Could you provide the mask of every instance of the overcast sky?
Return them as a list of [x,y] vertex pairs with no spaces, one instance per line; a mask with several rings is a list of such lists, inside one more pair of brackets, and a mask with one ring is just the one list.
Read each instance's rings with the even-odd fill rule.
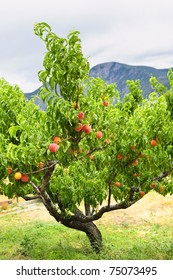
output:
[[152,66],[158,68],[166,68],[173,67],[173,0],[67,0],[0,0],[0,77],[4,77],[7,81],[13,84],[18,84],[24,92],[31,92],[40,86],[37,74],[39,70],[43,69],[42,64],[43,58],[46,50],[43,42],[34,34],[33,29],[35,23],[44,21],[48,23],[56,34],[60,36],[66,37],[71,30],[79,30],[84,54],[89,60],[91,67],[99,63],[114,61],[134,65],[143,65]]

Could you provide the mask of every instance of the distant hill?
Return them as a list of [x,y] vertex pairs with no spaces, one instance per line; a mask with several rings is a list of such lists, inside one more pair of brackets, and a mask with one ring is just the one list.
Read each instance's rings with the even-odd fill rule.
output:
[[122,98],[127,94],[128,90],[126,83],[127,80],[137,80],[139,79],[141,83],[141,87],[143,91],[143,95],[146,96],[152,91],[149,81],[150,77],[152,76],[156,77],[159,81],[169,88],[169,83],[167,77],[167,75],[168,69],[158,69],[150,67],[144,66],[133,66],[115,62],[107,62],[109,63],[105,63],[99,64],[90,69],[90,76],[95,77],[99,77],[101,78],[108,83],[116,83],[118,89],[120,93]]
[[[109,62],[105,63],[99,64],[91,68],[90,73],[90,77],[99,77],[109,84],[110,83],[116,83],[121,96],[121,100],[128,92],[128,88],[126,85],[126,81],[129,80],[140,80],[141,84],[141,87],[143,91],[143,94],[146,98],[148,95],[152,90],[149,81],[150,77],[153,76],[157,78],[160,82],[169,88],[169,83],[167,77],[167,75],[168,69],[157,69],[152,67],[144,66],[134,66],[120,63],[116,62]],[[33,92],[25,94],[28,99],[32,98],[33,97],[39,93],[40,87]],[[40,100],[36,99],[36,103],[39,104],[42,108],[44,107]]]

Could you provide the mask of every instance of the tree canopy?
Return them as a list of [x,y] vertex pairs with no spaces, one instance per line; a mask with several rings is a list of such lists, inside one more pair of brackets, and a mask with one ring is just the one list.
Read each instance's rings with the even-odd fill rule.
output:
[[18,196],[25,196],[26,194],[37,193],[52,216],[59,222],[70,227],[85,231],[93,246],[91,230],[87,231],[85,227],[101,217],[105,212],[128,207],[137,201],[152,189],[164,195],[173,193],[172,173],[173,169],[173,70],[168,70],[169,89],[162,85],[155,77],[151,77],[150,82],[153,89],[146,100],[143,96],[139,81],[127,81],[129,92],[122,101],[115,84],[107,84],[100,78],[89,78],[89,63],[82,53],[81,42],[77,31],[70,32],[67,38],[59,38],[46,23],[37,23],[34,28],[35,34],[41,38],[45,44],[47,50],[43,62],[44,70],[39,71],[38,76],[43,85],[40,91],[39,97],[46,105],[46,110],[42,111],[32,100],[28,101],[18,86],[11,86],[5,79],[0,79],[0,182],[1,180],[0,191],[9,197]]

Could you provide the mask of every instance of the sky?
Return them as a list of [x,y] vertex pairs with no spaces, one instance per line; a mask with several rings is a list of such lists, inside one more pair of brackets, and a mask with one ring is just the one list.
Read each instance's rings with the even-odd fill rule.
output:
[[44,69],[42,65],[46,49],[43,41],[35,35],[33,29],[35,24],[39,22],[44,22],[48,23],[56,34],[61,37],[66,37],[71,30],[79,30],[82,43],[82,48],[84,55],[88,58],[91,67],[101,63],[110,62],[114,61],[131,65],[143,65],[158,68],[168,68],[173,67],[173,1],[171,0],[66,0],[0,0],[0,77],[6,79],[9,83],[18,85],[24,93],[31,92],[38,88],[41,85],[38,79],[38,71]]

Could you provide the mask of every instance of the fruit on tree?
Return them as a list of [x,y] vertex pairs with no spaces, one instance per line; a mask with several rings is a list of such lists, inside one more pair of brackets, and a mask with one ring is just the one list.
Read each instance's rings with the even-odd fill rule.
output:
[[153,139],[153,141],[152,139],[150,143],[151,145],[151,146],[155,147],[157,145],[157,141]]
[[23,175],[19,172],[16,172],[14,175],[14,179],[16,180],[20,180],[22,176]]
[[96,138],[100,139],[101,137],[102,139],[102,132],[101,131],[97,131],[96,134]]
[[119,182],[115,182],[115,186],[120,187],[121,185],[121,183]]
[[156,184],[154,182],[151,184],[151,188],[154,189],[155,189]]
[[87,124],[82,127],[82,131],[86,133],[84,134],[89,134],[91,131],[92,130],[90,125]]
[[51,153],[54,153],[58,151],[59,147],[60,146],[55,143],[51,143],[48,148]]
[[119,160],[123,159],[123,157],[120,153],[119,155],[118,153],[117,158]]
[[109,104],[110,103],[106,100],[103,101],[103,106],[107,107]]
[[84,113],[83,112],[79,112],[78,115],[78,119],[81,120],[84,118]]
[[60,137],[56,136],[53,137],[53,142],[57,144],[59,144],[61,141]]
[[39,165],[39,167],[41,170],[44,166],[43,162],[39,162],[38,167]]
[[90,159],[93,160],[95,159],[95,156],[94,155],[90,155]]
[[21,179],[22,182],[28,182],[29,180],[29,176],[26,174],[22,174]]
[[142,198],[145,194],[145,192],[144,191],[140,191],[139,193]]
[[132,164],[134,166],[136,166],[138,164],[138,160],[137,159],[133,161]]
[[12,168],[9,166],[7,169],[7,173],[9,176],[12,172]]
[[77,131],[77,132],[81,131],[83,126],[82,123],[78,123],[75,127],[75,131]]

